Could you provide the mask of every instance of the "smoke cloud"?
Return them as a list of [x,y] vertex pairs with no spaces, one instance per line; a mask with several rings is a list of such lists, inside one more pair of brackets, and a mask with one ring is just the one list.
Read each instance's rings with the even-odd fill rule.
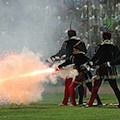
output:
[[0,53],[11,51],[17,51],[21,52],[24,47],[25,47],[31,50],[36,53],[39,52],[42,54],[44,54],[42,59],[46,59],[50,54],[54,54],[57,48],[57,51],[59,48],[57,43],[58,35],[58,29],[59,29],[57,21],[56,14],[57,11],[54,5],[54,0],[50,2],[50,6],[49,3],[46,1],[48,0],[0,0],[0,47]]
[[[21,78],[17,77],[13,79],[9,79],[5,80],[5,78],[7,78],[17,76],[24,74],[33,72],[41,70],[46,69],[49,67],[40,61],[40,57],[39,54],[35,54],[31,51],[24,49],[21,54],[14,53],[5,55],[3,59],[0,60],[0,103],[3,104],[10,103],[8,104],[14,103],[19,104],[23,103],[24,104],[28,104],[32,102],[35,102],[42,99],[42,94],[44,90],[43,86],[42,88],[42,83],[51,81],[49,82],[55,83],[56,81],[56,75],[54,74],[48,73],[40,74],[33,76],[29,76]],[[52,77],[50,78],[52,79],[48,79],[48,76]]]
[[[56,83],[56,75],[54,74],[43,74],[32,77],[19,78],[7,80],[3,80],[3,78],[13,77],[22,74],[28,73],[30,72],[48,68],[48,66],[44,64],[43,60],[44,60],[48,57],[53,54],[58,50],[60,46],[55,41],[58,37],[58,26],[56,17],[56,8],[53,6],[49,6],[49,5],[46,0],[0,0],[0,55],[0,104],[13,103],[19,104],[23,103],[24,104],[28,104],[32,102],[35,102],[42,99],[42,94],[44,90],[43,86],[42,85],[45,81],[48,82]],[[51,1],[51,5],[54,4],[54,1]],[[26,48],[28,49],[23,49]]]

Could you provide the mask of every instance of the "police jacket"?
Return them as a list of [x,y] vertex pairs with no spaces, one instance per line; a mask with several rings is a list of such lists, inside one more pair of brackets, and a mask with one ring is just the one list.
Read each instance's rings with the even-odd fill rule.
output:
[[96,65],[101,65],[107,62],[110,62],[118,58],[119,51],[118,47],[113,44],[114,43],[109,40],[105,40],[101,45],[100,44],[96,53],[95,53],[91,60],[92,62],[93,60],[93,64]]
[[58,66],[58,68],[66,67],[67,65],[74,64],[76,69],[79,71],[77,72],[81,72],[81,65],[86,64],[84,63],[88,62],[89,59],[85,54],[81,53],[77,53],[79,54],[74,54],[69,57],[70,58],[65,61],[65,62]]
[[86,55],[87,50],[84,42],[82,40],[81,41],[79,37],[74,36],[70,38],[70,39],[65,41],[62,46],[58,53],[52,56],[53,57],[59,57],[60,58],[64,55],[65,55],[65,59],[68,59],[72,54],[73,50],[73,46],[77,44],[79,42],[80,42],[79,46],[80,44],[80,51],[84,52]]

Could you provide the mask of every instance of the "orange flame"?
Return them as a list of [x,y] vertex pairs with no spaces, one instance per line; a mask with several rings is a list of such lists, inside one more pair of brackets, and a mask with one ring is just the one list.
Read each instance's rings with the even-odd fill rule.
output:
[[0,79],[0,81],[13,79],[20,78],[22,78],[30,76],[38,75],[38,74],[51,73],[55,71],[55,69],[53,68],[50,68],[42,70],[29,73],[24,74],[17,76],[11,77]]

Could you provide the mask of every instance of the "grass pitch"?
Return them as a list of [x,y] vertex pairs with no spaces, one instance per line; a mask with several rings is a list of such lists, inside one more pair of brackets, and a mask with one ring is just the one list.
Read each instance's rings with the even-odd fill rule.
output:
[[[29,105],[1,105],[0,108],[0,120],[120,120],[120,110],[118,107],[117,109],[115,105],[111,105],[99,106],[101,107],[96,106],[88,108],[86,108],[83,106],[77,106],[73,107],[67,106],[56,106],[62,101],[63,97],[63,93],[59,92],[59,93],[54,92],[56,93],[43,93],[43,100],[36,103],[32,103]],[[114,94],[100,94],[100,97],[103,103],[118,103],[116,98]],[[88,102],[90,97],[88,94],[87,99],[84,99],[84,102]]]

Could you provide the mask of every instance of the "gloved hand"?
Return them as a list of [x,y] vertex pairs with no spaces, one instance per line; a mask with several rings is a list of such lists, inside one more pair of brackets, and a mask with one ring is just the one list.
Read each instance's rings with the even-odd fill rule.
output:
[[55,58],[53,57],[48,58],[45,62],[49,63],[53,63],[54,60],[55,62]]
[[59,56],[55,56],[55,58],[53,58],[57,61],[61,59],[60,58]]
[[90,66],[93,66],[93,62],[91,61],[89,62]]
[[90,67],[90,70],[92,70],[96,68],[96,67],[92,61],[90,61],[86,64]]
[[90,61],[86,64],[91,67],[93,66],[93,62],[91,61]]

